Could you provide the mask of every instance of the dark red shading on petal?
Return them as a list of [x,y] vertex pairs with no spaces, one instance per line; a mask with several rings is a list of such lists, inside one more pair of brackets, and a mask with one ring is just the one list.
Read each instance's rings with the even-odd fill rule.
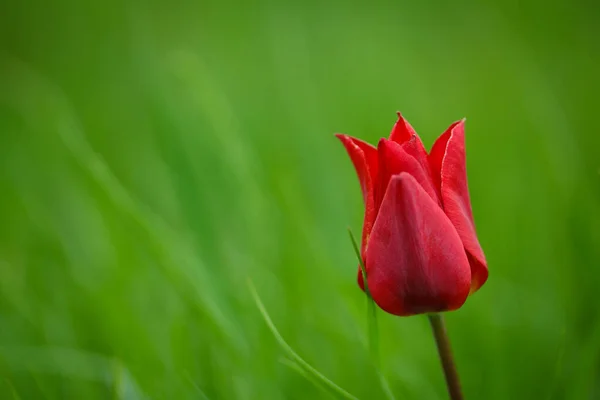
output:
[[416,134],[415,130],[412,127],[403,117],[400,112],[397,111],[398,119],[393,128],[390,134],[389,140],[396,142],[400,144],[404,143],[406,141],[410,140],[411,137]]
[[370,243],[366,251],[366,262],[369,267],[368,276],[369,289],[377,305],[388,313],[405,316],[422,313],[452,310],[459,308],[470,294],[471,274],[468,260],[461,241],[454,227],[437,203],[424,190],[414,177],[405,172],[392,178],[371,233]]
[[388,140],[384,138],[379,141],[378,146],[379,173],[377,182],[375,188],[375,207],[377,211],[385,195],[387,188],[392,177],[402,172],[406,172],[413,176],[425,191],[435,202],[439,204],[438,194],[431,179],[431,176],[428,165],[424,166],[418,159],[407,151],[408,150],[420,158],[418,147],[417,136],[413,135],[411,139],[401,145],[396,142]]
[[456,229],[462,241],[470,262],[472,278],[471,289],[472,293],[479,289],[485,282],[488,276],[488,271],[486,259],[478,240],[473,219],[467,180],[464,126],[464,119],[453,124],[437,139],[432,148],[429,158],[434,180],[437,178],[440,189],[444,211]]
[[435,182],[434,178],[429,161],[427,152],[419,136],[416,133],[410,140],[402,144],[405,151],[416,159],[420,164],[422,168],[426,173],[434,189],[437,196],[436,199],[441,206],[441,195],[439,185]]
[[374,184],[376,180],[378,167],[378,160],[377,149],[373,146],[361,140],[342,134],[336,134],[346,149],[351,159],[357,173],[361,187],[365,204],[365,214],[361,246],[361,252],[364,260],[364,252],[368,240],[368,236],[375,220],[376,213],[374,197]]

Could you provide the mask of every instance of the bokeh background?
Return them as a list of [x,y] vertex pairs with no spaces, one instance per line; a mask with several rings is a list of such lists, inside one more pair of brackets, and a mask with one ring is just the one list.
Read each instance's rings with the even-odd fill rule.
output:
[[[600,134],[597,127],[600,86],[600,7],[591,1],[508,2],[274,1],[61,1],[9,0],[0,4],[0,399],[317,399],[333,396],[297,370],[266,325],[250,293],[247,280],[251,280],[276,326],[293,349],[324,375],[359,399],[386,398],[369,356],[366,299],[356,285],[356,259],[345,228],[360,234],[363,206],[357,179],[346,153],[333,134],[341,131],[374,143],[390,131],[399,109],[419,132],[427,148],[450,123],[466,116],[469,183],[478,233],[489,262],[490,280],[461,310],[447,314],[447,323],[467,399],[600,399]],[[378,313],[382,370],[397,399],[446,399],[445,386],[426,317],[398,318]]]

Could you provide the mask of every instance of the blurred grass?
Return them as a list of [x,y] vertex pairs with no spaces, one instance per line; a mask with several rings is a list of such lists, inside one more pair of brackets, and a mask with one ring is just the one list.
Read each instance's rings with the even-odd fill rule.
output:
[[[29,0],[0,3],[0,390],[1,399],[324,399],[325,393],[280,360],[283,353],[258,312],[245,283],[250,276],[283,338],[310,364],[359,399],[384,398],[376,371],[370,367],[364,295],[356,288],[356,262],[345,228],[360,232],[362,204],[354,172],[333,132],[344,132],[372,142],[387,135],[400,109],[429,145],[453,121],[467,116],[468,175],[479,236],[490,264],[490,282],[459,311],[448,315],[448,326],[468,399],[600,399],[600,315],[597,296],[600,279],[600,137],[597,126],[600,55],[597,5],[587,2],[438,2],[253,2],[42,2]],[[379,314],[383,371],[398,399],[445,399],[444,384],[426,318],[401,319]]]

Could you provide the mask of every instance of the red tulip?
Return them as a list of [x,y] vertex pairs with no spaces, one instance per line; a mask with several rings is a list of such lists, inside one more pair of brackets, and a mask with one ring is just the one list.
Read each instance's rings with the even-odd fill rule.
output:
[[[407,121],[398,113],[398,119],[388,139],[382,138],[376,148],[358,139],[342,134],[336,135],[343,143],[355,167],[361,186],[365,204],[365,213],[361,249],[361,256],[365,266],[369,290],[375,302],[386,312],[401,316],[455,310],[462,306],[468,296],[480,288],[488,278],[487,263],[477,237],[473,220],[466,175],[464,120],[453,123],[436,141],[428,155],[419,137]],[[359,268],[358,282],[364,291],[363,276]]]

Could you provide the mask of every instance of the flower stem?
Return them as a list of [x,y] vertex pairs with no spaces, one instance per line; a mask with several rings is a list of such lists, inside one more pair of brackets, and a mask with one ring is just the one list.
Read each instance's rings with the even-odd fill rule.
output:
[[428,316],[432,329],[436,343],[439,355],[442,365],[447,385],[448,392],[451,400],[463,400],[463,396],[461,390],[459,378],[454,362],[449,339],[447,333],[443,317],[441,314],[429,314]]

